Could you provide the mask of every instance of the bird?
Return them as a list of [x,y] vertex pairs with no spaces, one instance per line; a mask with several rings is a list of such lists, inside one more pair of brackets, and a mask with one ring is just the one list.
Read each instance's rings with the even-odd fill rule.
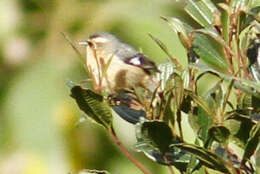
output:
[[157,67],[155,63],[146,56],[138,51],[133,47],[128,44],[121,41],[115,35],[105,32],[101,32],[90,35],[87,40],[79,42],[80,45],[86,46],[86,65],[88,70],[91,75],[94,82],[94,87],[100,91],[110,93],[108,94],[119,93],[125,90],[131,90],[137,87],[142,87],[152,92],[159,86],[159,81],[154,74],[160,72]]

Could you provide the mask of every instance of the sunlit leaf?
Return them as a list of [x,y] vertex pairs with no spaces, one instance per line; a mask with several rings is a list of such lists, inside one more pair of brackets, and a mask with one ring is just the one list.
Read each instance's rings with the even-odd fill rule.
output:
[[157,149],[153,147],[148,143],[143,141],[139,141],[134,147],[137,152],[143,152],[148,158],[157,163],[164,165],[172,165],[181,171],[185,171],[187,167],[187,165],[190,161],[190,159],[191,155],[180,150],[181,149],[175,148],[170,148],[168,152],[165,152],[165,154],[163,154]]
[[166,86],[164,92],[164,98],[166,101],[165,107],[163,115],[164,120],[165,120],[167,124],[169,120],[170,121],[172,125],[173,127],[176,119],[178,124],[181,136],[182,136],[181,119],[181,106],[183,101],[184,95],[184,90],[183,81],[181,77],[181,76],[174,72],[171,75],[168,79],[166,83]]
[[184,95],[184,90],[183,81],[181,77],[181,76],[176,73],[172,73],[172,74],[167,81],[166,84],[165,92],[168,93],[168,92],[172,92],[173,94],[175,109],[178,109],[182,103]]
[[205,27],[209,27],[213,24],[215,13],[216,15],[217,9],[213,3],[209,0],[200,0],[196,1],[192,0],[187,0],[187,6],[185,7],[185,11],[195,20],[202,26]]
[[212,28],[203,29],[199,29],[195,30],[195,32],[204,34],[210,37],[216,41],[224,47],[229,47],[227,43],[222,37],[216,30],[217,29],[215,29],[211,27]]
[[230,13],[229,15],[230,11],[230,7],[227,4],[223,3],[219,3],[218,6],[222,8],[221,15],[222,34],[224,39],[228,44],[229,42],[229,35],[230,29],[229,31],[230,24],[229,26],[230,22]]
[[190,34],[193,30],[193,28],[187,24],[183,22],[177,18],[171,17],[162,17],[162,19],[164,19],[170,26],[173,30],[175,32],[178,34],[180,40],[184,46],[184,47],[189,48],[191,47],[191,39],[189,35],[190,35]]
[[213,169],[224,173],[231,174],[233,173],[233,171],[223,160],[223,159],[214,153],[208,150],[198,146],[192,144],[188,144],[185,143],[181,144],[172,144],[171,147],[176,147],[182,149],[182,150],[192,154],[193,155],[195,155],[197,159],[198,159],[206,166]]
[[174,126],[175,120],[175,113],[172,106],[173,104],[173,94],[171,93],[163,98],[167,99],[166,100],[165,107],[163,113],[163,120],[167,123],[169,123],[170,122],[172,126]]
[[205,143],[207,142],[208,138],[208,131],[211,126],[213,122],[211,117],[213,116],[209,116],[207,112],[205,112],[205,110],[200,106],[199,105],[198,110],[197,119],[195,123],[198,125],[199,129],[198,134],[199,134],[199,138]]
[[250,117],[241,114],[237,111],[233,111],[227,114],[229,115],[226,117],[226,121],[224,122],[226,127],[227,128],[229,129],[231,136],[232,134],[231,138],[233,138],[235,143],[239,146],[243,148],[244,148],[250,135],[250,132],[252,128],[255,124]]
[[260,10],[260,6],[257,6],[251,9],[250,10],[247,15],[245,19],[241,25],[241,29],[239,30],[242,30],[248,27],[252,21],[256,19],[258,14],[259,14]]
[[135,149],[139,152],[143,152],[147,157],[156,162],[160,164],[167,165],[173,165],[178,169],[181,171],[185,171],[188,163],[190,159],[190,154],[184,152],[177,148],[170,148],[169,145],[173,143],[179,143],[182,141],[178,138],[173,136],[172,135],[170,128],[164,122],[158,121],[147,121],[145,122],[136,124],[136,132],[137,144],[135,145]]
[[161,153],[163,154],[168,151],[169,151],[169,146],[172,142],[173,136],[171,130],[169,126],[163,122],[159,121],[145,121],[147,122],[139,123],[140,124],[141,124],[140,130],[141,136],[144,141],[150,142],[150,144],[154,147],[158,148]]
[[185,93],[189,95],[195,102],[196,103],[206,112],[208,116],[213,118],[214,113],[212,112],[211,108],[210,108],[205,100],[203,100],[203,98],[197,95],[196,95],[190,91],[186,90],[185,89]]
[[159,63],[158,68],[161,72],[162,73],[158,73],[156,74],[158,79],[161,81],[161,89],[164,90],[166,85],[166,83],[170,76],[174,71],[174,69],[175,69],[173,64],[169,62],[170,63],[166,63],[160,64]]
[[71,97],[75,99],[77,103],[79,108],[83,111],[91,118],[97,123],[105,127],[105,128],[109,128],[111,126],[112,122],[112,114],[110,108],[106,102],[104,101],[103,96],[100,95],[94,92],[89,89],[84,89],[79,86],[74,86],[71,90]]
[[186,171],[187,174],[191,174],[196,170],[198,170],[201,166],[199,162],[199,160],[197,160],[195,155],[192,155],[192,156],[189,163],[188,164]]
[[193,102],[194,101],[197,105],[197,107],[192,109],[192,113],[189,113],[189,120],[191,125],[195,131],[199,134],[199,138],[205,143],[207,141],[208,137],[208,129],[211,127],[213,118],[215,117],[214,110],[209,106],[208,102],[201,97],[191,92],[192,91],[185,90],[185,94],[189,96]]
[[165,44],[157,38],[150,34],[149,35],[157,44],[166,54],[174,64],[179,71],[183,71],[182,65],[179,63],[178,59],[177,59],[173,56],[172,55],[169,51]]
[[237,88],[241,89],[241,90],[250,94],[254,95],[254,96],[259,98],[260,96],[260,86],[259,84],[252,81],[250,81],[245,79],[232,76],[229,76],[225,74],[219,72],[207,66],[195,64],[191,64],[193,65],[188,65],[190,66],[197,69],[204,71],[210,71],[217,74],[222,78],[227,81],[232,82],[230,81],[234,80],[234,86]]
[[239,11],[237,10],[241,10],[239,9],[248,5],[249,0],[231,0],[230,5],[232,7],[234,8],[232,9]]
[[220,143],[226,143],[229,137],[230,133],[228,129],[226,127],[222,126],[218,126],[210,128],[209,132],[209,136],[210,136],[216,141]]
[[216,42],[214,42],[209,38],[203,34],[201,34],[197,33],[196,35],[195,33],[195,37],[192,44],[194,50],[199,57],[206,63],[210,66],[214,68],[222,71],[227,72],[228,66],[222,49],[219,49],[222,47]]
[[243,156],[242,161],[242,163],[244,163],[248,160],[249,160],[251,156],[255,153],[258,146],[259,146],[260,138],[260,122],[258,122],[252,129],[250,133],[250,136],[246,144],[246,145]]
[[[224,93],[222,83],[223,83],[223,79],[222,79],[217,83],[204,94],[203,97],[207,102],[212,111],[212,112],[220,114],[218,113],[220,113],[224,103]],[[220,116],[219,114],[218,116]]]

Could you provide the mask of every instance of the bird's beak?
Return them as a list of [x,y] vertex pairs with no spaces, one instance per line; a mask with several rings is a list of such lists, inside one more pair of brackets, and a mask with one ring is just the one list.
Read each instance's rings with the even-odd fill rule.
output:
[[85,46],[88,46],[92,43],[88,40],[86,41],[81,41],[77,44]]

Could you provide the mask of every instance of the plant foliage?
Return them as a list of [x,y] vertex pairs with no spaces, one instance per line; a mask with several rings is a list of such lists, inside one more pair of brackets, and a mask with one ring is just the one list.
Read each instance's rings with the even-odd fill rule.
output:
[[[253,163],[259,143],[260,133],[259,120],[260,112],[260,87],[259,83],[260,73],[260,5],[256,0],[227,0],[221,3],[214,3],[210,0],[186,0],[184,11],[201,27],[195,27],[177,17],[162,17],[179,37],[180,41],[186,49],[188,65],[184,66],[170,53],[169,49],[175,47],[171,45],[164,45],[162,41],[150,34],[155,43],[167,54],[171,63],[158,66],[161,72],[158,76],[161,81],[161,87],[151,95],[144,89],[136,89],[129,95],[118,95],[114,97],[106,97],[91,89],[85,89],[78,85],[71,88],[71,95],[76,101],[80,109],[85,112],[87,116],[108,130],[112,130],[112,120],[111,107],[122,118],[135,125],[137,142],[135,149],[139,152],[143,152],[147,157],[160,164],[174,167],[183,173],[193,173],[197,171],[204,173],[209,173],[209,168],[222,173],[237,174],[252,174],[256,172],[256,167]],[[128,103],[134,99],[139,104],[141,109],[135,109]],[[185,138],[185,132],[194,134],[194,140]],[[206,80],[214,76],[213,86],[208,86]],[[200,90],[203,83],[206,88],[202,93]],[[184,125],[189,125],[190,129],[183,129]],[[183,119],[187,118],[188,122]]]

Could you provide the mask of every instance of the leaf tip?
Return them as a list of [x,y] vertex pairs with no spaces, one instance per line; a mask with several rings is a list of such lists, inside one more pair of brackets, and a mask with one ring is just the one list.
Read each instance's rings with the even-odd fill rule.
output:
[[161,20],[162,18],[163,20],[168,22],[168,17],[164,16],[160,16]]
[[76,85],[73,81],[69,80],[66,80],[66,86],[70,88],[71,89],[75,87]]

